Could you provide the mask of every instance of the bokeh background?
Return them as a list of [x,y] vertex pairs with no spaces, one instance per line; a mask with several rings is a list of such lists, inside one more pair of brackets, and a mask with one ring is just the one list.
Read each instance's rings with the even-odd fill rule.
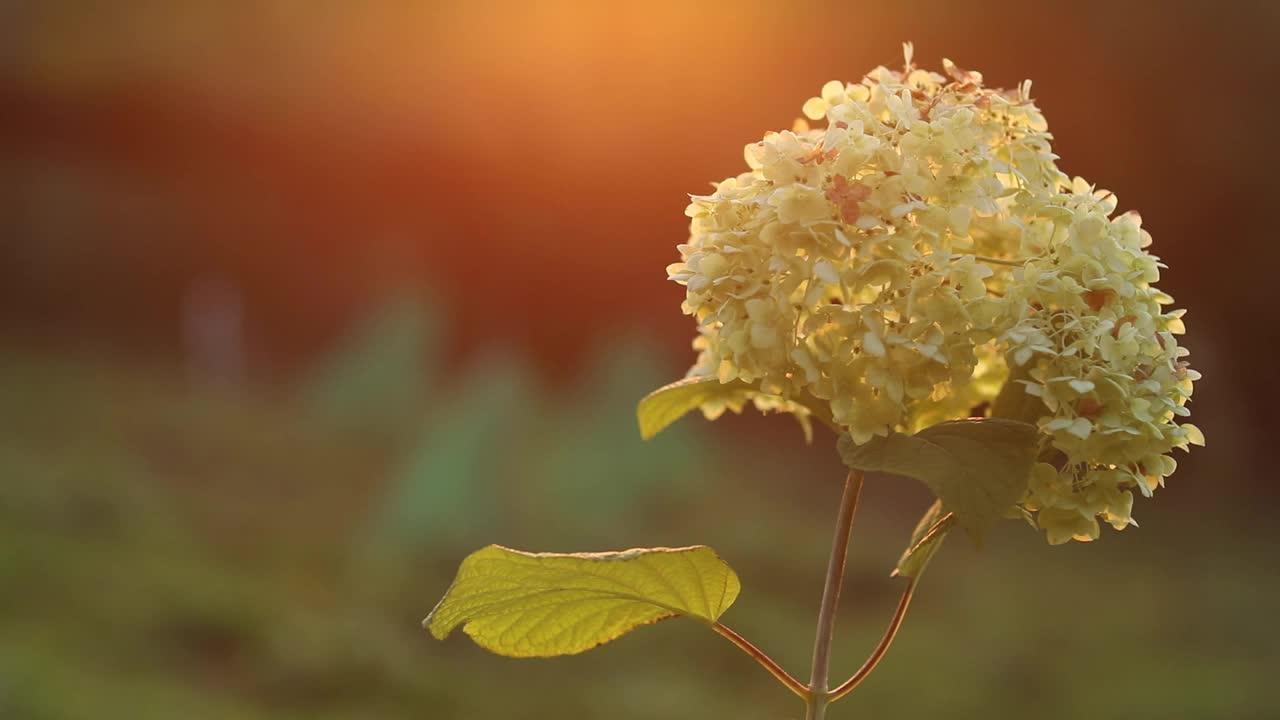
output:
[[[805,673],[841,471],[828,434],[806,448],[794,424],[777,418],[688,419],[647,445],[634,429],[634,401],[687,368],[692,327],[664,270],[685,237],[685,196],[741,169],[741,146],[791,122],[822,83],[900,61],[902,40],[915,40],[917,62],[937,67],[944,55],[1006,87],[1031,77],[1066,168],[1118,193],[1122,209],[1139,208],[1169,268],[1161,285],[1190,310],[1188,343],[1200,371],[1193,417],[1209,438],[1152,501],[1139,501],[1140,528],[1054,549],[1020,523],[1007,523],[980,553],[959,536],[936,558],[898,643],[872,679],[835,712],[842,717],[1272,718],[1280,707],[1275,463],[1275,343],[1278,5],[1270,2],[1050,3],[574,3],[143,0],[45,2],[4,0],[0,13],[0,718],[15,720],[377,718],[790,718],[800,713],[790,697],[733,648],[689,623],[663,622],[581,657],[520,662],[487,655],[460,637],[437,644],[418,627],[465,553],[489,542],[553,551],[710,543],[738,568],[746,590],[725,619],[798,674]],[[864,494],[841,615],[834,674],[849,674],[875,643],[899,589],[886,575],[928,496],[915,482],[876,477]]]

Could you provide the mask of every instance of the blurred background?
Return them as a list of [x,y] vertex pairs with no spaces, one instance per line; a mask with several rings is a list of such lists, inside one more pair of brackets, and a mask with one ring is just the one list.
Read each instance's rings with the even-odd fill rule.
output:
[[[635,430],[635,400],[688,367],[693,326],[664,270],[686,235],[685,196],[742,169],[741,146],[790,123],[823,83],[901,62],[901,41],[914,40],[917,63],[938,68],[944,55],[1006,87],[1031,77],[1067,170],[1117,192],[1122,210],[1139,208],[1169,269],[1161,285],[1188,309],[1190,360],[1202,372],[1192,418],[1210,437],[1152,501],[1138,501],[1141,528],[1055,549],[1018,522],[1005,524],[981,553],[957,536],[934,562],[898,642],[878,672],[835,712],[841,717],[1270,718],[1280,708],[1274,474],[1277,244],[1274,240],[1279,5],[1268,2],[1071,3],[573,3],[142,0],[3,1],[0,5],[0,712],[3,720],[230,718],[796,718],[794,700],[733,648],[689,623],[659,623],[584,656],[540,661],[498,659],[459,637],[437,644],[418,627],[466,553],[490,542],[546,552],[710,543],[740,571],[745,592],[725,619],[799,675],[806,672],[841,471],[828,434],[807,448],[793,423],[777,418],[688,419],[646,445]],[[887,574],[929,497],[917,483],[881,477],[868,484],[855,533],[833,675],[850,674],[878,639],[899,591]]]

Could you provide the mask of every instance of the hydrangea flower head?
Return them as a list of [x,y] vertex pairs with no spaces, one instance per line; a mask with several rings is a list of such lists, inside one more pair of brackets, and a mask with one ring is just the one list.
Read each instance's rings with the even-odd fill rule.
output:
[[1172,299],[1154,286],[1163,265],[1146,250],[1152,240],[1134,211],[1116,215],[1116,196],[1059,170],[1045,119],[1030,96],[1030,81],[1013,90],[986,88],[981,74],[943,60],[944,75],[915,67],[908,44],[902,71],[877,67],[856,83],[829,82],[803,105],[804,120],[791,131],[772,132],[744,149],[747,171],[715,184],[712,194],[690,197],[690,237],[668,275],[687,289],[683,310],[697,319],[697,360],[688,374],[744,381],[783,399],[829,405],[831,417],[859,443],[892,431],[913,432],[935,423],[986,412],[1008,382],[1023,387],[1042,435],[1041,455],[1021,507],[1034,515],[1051,543],[1095,539],[1101,519],[1119,529],[1132,523],[1133,493],[1149,496],[1175,468],[1170,450],[1204,442],[1198,428],[1175,420],[1184,417],[1197,373],[1189,368],[1176,338],[1183,332],[1182,311],[1167,309]]

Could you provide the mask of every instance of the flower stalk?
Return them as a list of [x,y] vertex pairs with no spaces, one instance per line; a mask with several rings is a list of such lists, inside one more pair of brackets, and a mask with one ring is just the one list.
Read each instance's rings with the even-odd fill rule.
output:
[[834,634],[834,628],[854,516],[863,481],[862,471],[853,470],[847,476],[839,508],[837,520],[818,619],[806,716],[807,720],[824,720],[826,707],[832,699],[828,691],[830,653]]

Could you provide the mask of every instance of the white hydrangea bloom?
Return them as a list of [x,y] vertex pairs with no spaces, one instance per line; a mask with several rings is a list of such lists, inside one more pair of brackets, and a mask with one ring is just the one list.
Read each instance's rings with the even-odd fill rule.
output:
[[832,417],[860,443],[895,430],[912,432],[940,421],[964,417],[994,400],[1006,382],[1017,382],[1042,402],[1039,420],[1044,450],[1023,503],[1054,543],[1097,538],[1099,518],[1120,529],[1131,523],[1132,491],[1149,496],[1175,468],[1170,449],[1204,442],[1199,429],[1174,419],[1185,416],[1195,374],[1175,337],[1184,331],[1180,311],[1166,311],[1171,298],[1153,287],[1162,266],[1146,249],[1151,240],[1135,212],[1113,216],[1117,198],[1059,170],[1045,119],[1031,99],[1029,81],[1014,91],[984,88],[981,75],[944,60],[945,75],[916,68],[909,55],[902,72],[878,66],[858,83],[829,82],[802,109],[818,126],[771,133],[744,149],[748,171],[718,183],[713,194],[690,197],[690,237],[668,276],[688,289],[683,309],[698,320],[698,358],[689,375],[744,381],[788,399],[829,403]]

